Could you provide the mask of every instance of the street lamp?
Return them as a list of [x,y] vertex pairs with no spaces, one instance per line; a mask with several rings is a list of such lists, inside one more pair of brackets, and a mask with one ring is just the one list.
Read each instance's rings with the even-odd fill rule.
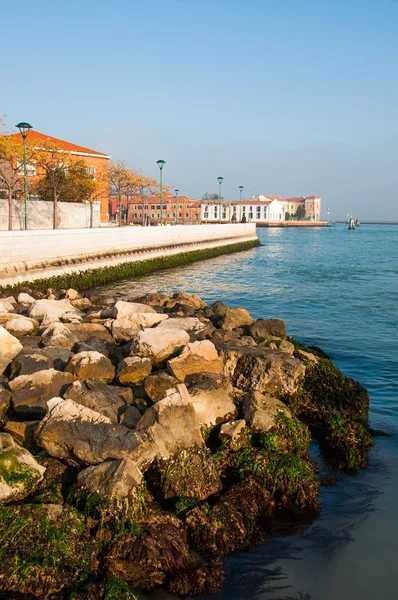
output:
[[239,185],[240,195],[240,202],[242,202],[242,193],[244,188],[245,187],[241,185],[240,187]]
[[20,122],[15,126],[19,129],[23,139],[24,164],[24,228],[26,231],[28,227],[27,210],[27,175],[26,152],[26,140],[29,130],[33,128],[29,123],[25,122]]
[[178,199],[179,189],[175,189],[175,199],[176,207],[175,220],[175,224],[177,224],[178,220],[178,205],[177,203]]
[[163,225],[163,202],[162,198],[163,194],[162,185],[162,172],[165,162],[164,160],[158,160],[157,163],[159,167],[160,171],[160,194],[161,220],[161,225]]
[[220,203],[219,208],[220,210],[219,221],[221,224],[221,199],[222,195],[221,190],[222,192],[222,187],[223,177],[219,176],[217,179],[217,180],[219,184],[219,197]]

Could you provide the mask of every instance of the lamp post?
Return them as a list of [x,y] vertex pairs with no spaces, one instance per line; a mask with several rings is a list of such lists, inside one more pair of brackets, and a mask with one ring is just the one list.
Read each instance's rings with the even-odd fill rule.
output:
[[160,224],[163,225],[163,202],[162,198],[163,194],[162,185],[162,172],[165,162],[164,160],[158,160],[157,163],[159,167],[160,171],[160,211],[161,209],[160,216],[161,214],[160,220]]
[[222,187],[223,177],[219,176],[217,179],[217,180],[219,184],[219,199],[220,203],[219,208],[220,210],[219,221],[221,224],[221,207]]
[[177,224],[178,220],[178,199],[179,189],[175,189],[175,201],[176,205],[175,220],[175,224]]
[[25,122],[20,122],[15,126],[19,129],[23,139],[24,167],[24,228],[26,231],[28,227],[27,208],[27,175],[26,152],[26,140],[29,130],[33,128],[29,123]]

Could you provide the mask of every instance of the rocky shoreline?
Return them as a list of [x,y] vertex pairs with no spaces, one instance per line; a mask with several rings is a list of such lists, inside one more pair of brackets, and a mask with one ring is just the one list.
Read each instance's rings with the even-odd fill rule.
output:
[[0,301],[0,596],[5,599],[104,600],[135,598],[139,592],[161,586],[183,596],[220,592],[224,575],[222,557],[265,541],[271,516],[285,507],[318,512],[321,477],[307,450],[312,439],[316,439],[325,458],[342,469],[365,468],[372,439],[367,425],[368,393],[359,383],[341,373],[318,347],[306,348],[287,335],[283,321],[271,318],[254,320],[247,310],[216,302],[209,307],[197,294],[150,294],[135,298],[119,298],[90,293],[82,295],[73,289],[43,293],[26,288]]

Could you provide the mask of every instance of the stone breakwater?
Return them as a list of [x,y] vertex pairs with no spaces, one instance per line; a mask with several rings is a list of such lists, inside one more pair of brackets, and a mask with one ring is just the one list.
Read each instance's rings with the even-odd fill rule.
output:
[[83,296],[73,289],[43,293],[24,288],[17,295],[0,299],[0,594],[4,597],[87,600],[132,599],[134,591],[165,586],[171,592],[189,596],[221,591],[223,576],[222,557],[264,541],[272,514],[288,506],[318,512],[318,491],[323,479],[307,451],[313,435],[318,439],[323,456],[343,470],[365,467],[372,439],[367,427],[368,395],[358,382],[344,376],[318,347],[305,348],[287,334],[283,321],[271,318],[254,320],[247,310],[216,302],[209,307],[197,294],[149,294],[136,298],[119,298],[90,294]]

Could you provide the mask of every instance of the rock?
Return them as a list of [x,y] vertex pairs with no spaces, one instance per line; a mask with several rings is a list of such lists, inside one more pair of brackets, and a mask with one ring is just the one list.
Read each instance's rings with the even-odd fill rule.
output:
[[286,340],[281,340],[280,344],[279,345],[279,350],[282,352],[286,352],[292,354],[294,353],[295,347],[294,349],[294,344]]
[[225,316],[230,309],[229,308],[226,304],[220,301],[215,301],[210,307],[212,314],[213,315],[217,317],[221,317]]
[[220,429],[219,436],[221,442],[227,441],[231,449],[238,449],[240,445],[240,441],[242,438],[242,436],[246,429],[246,421],[243,419],[239,419],[239,420],[226,423],[223,424]]
[[165,330],[160,336],[157,328],[141,331],[133,338],[131,346],[131,355],[137,355],[144,358],[149,358],[155,366],[159,365],[172,355],[179,351],[185,345],[189,343],[189,334],[183,330]]
[[53,368],[62,372],[70,359],[72,355],[67,349],[57,348],[53,348],[42,348],[35,350],[23,349],[12,362],[11,367],[11,373],[13,377],[20,375],[26,375],[34,373],[37,371]]
[[92,304],[88,298],[77,298],[79,299],[71,300],[71,302],[72,306],[77,309],[84,312],[88,310],[88,309],[92,307]]
[[17,445],[9,433],[0,433],[0,504],[4,504],[13,501],[21,500],[31,493],[39,482],[42,480],[45,468],[41,466],[27,450]]
[[216,349],[213,343],[207,340],[190,343],[184,348],[179,356],[168,361],[168,369],[174,376],[182,381],[189,375],[197,373],[221,373],[223,369],[222,362],[219,357]]
[[184,449],[195,445],[199,447],[203,446],[204,442],[194,408],[185,385],[179,384],[176,389],[169,390],[164,398],[146,410],[143,416],[137,425],[137,431],[142,431],[153,444],[153,451],[152,458],[166,459]]
[[20,293],[17,298],[18,305],[19,304],[23,304],[21,305],[29,306],[35,302],[36,300],[30,294],[26,293]]
[[11,397],[11,393],[6,384],[0,381],[0,428],[3,423],[5,419],[6,414],[10,405]]
[[75,381],[64,394],[64,399],[69,399],[96,412],[109,418],[110,421],[118,423],[125,409],[127,408],[125,400],[121,391],[123,388],[108,385],[99,379],[88,379],[85,381]]
[[276,319],[258,319],[251,324],[250,329],[250,335],[255,339],[260,337],[269,338],[273,336],[280,338],[286,338],[286,328],[285,324],[282,320]]
[[120,317],[112,322],[112,336],[118,341],[129,341],[137,334],[139,330],[152,327],[162,321],[168,319],[168,315],[155,313],[134,313],[127,317]]
[[80,342],[72,349],[77,353],[89,351],[96,351],[100,353],[109,358],[109,354],[112,347],[110,343],[103,339],[95,337],[90,337],[84,342]]
[[52,398],[48,403],[48,415],[40,422],[36,435],[36,439],[39,445],[55,458],[63,460],[69,465],[79,467],[99,464],[107,460],[129,457],[133,460],[145,452],[146,447],[141,437],[124,426],[112,423],[108,418],[71,400],[64,400],[60,398]]
[[221,422],[237,417],[237,409],[231,397],[231,393],[223,386],[211,379],[205,379],[189,389],[189,392],[196,415],[201,425],[211,428]]
[[43,318],[41,322],[41,326],[45,328],[54,323],[60,323],[60,320],[56,314],[52,313],[47,313]]
[[173,329],[181,329],[193,334],[199,333],[205,329],[206,325],[197,318],[195,317],[184,317],[180,318],[172,318],[165,321],[160,322],[156,329],[162,331],[166,329],[168,330]]
[[22,344],[20,343],[18,339],[9,333],[0,325],[0,376],[4,372],[7,367],[23,348]]
[[81,299],[81,295],[78,292],[78,291],[72,288],[69,288],[66,292],[64,297],[71,301],[79,299]]
[[[303,361],[304,360],[308,361],[313,364],[318,364],[319,360],[319,358],[313,354],[302,350],[298,348],[297,353]],[[293,347],[294,349],[294,345],[292,343]]]
[[8,420],[7,424],[5,425],[4,430],[12,436],[14,440],[18,445],[23,447],[35,454],[40,450],[35,441],[34,435],[38,425],[40,421],[24,421],[24,422]]
[[14,311],[14,307],[12,303],[5,299],[0,299],[0,313],[5,313],[9,312],[13,313]]
[[64,504],[66,500],[70,498],[71,492],[76,480],[77,473],[75,468],[69,466],[49,456],[44,457],[40,456],[37,461],[46,469],[43,480],[39,483],[34,492],[33,499],[34,503],[49,504],[55,504],[60,505]]
[[167,295],[158,293],[149,293],[137,299],[136,298],[136,302],[144,304],[150,306],[162,307],[169,301],[169,297]]
[[152,368],[152,364],[149,358],[142,358],[135,356],[130,356],[121,361],[118,366],[117,373],[117,377],[120,383],[129,384],[136,384],[144,380],[151,372]]
[[16,413],[25,419],[32,419],[41,418],[47,413],[47,400],[61,393],[66,386],[72,383],[73,379],[72,374],[58,371],[54,369],[39,371],[29,375],[22,375],[12,380],[9,384],[12,394],[12,405]]
[[20,337],[28,335],[34,335],[39,325],[39,324],[36,320],[32,319],[20,315],[12,319],[7,322],[4,327],[10,334],[15,336]]
[[232,330],[244,326],[248,326],[252,324],[253,320],[250,314],[246,309],[238,307],[239,308],[233,308],[228,310],[225,315],[221,318],[220,323],[221,327],[228,330],[228,329]]
[[224,374],[231,377],[233,385],[243,391],[257,391],[275,396],[294,393],[305,374],[305,366],[297,359],[287,353],[269,349],[265,347],[228,347],[219,351],[224,364]]
[[126,427],[130,429],[135,429],[142,416],[140,412],[136,406],[127,406],[124,411],[121,415],[120,419],[120,423]]
[[107,342],[114,345],[114,341],[111,335],[104,325],[97,323],[69,323],[65,325],[68,330],[74,334],[79,342],[85,342],[93,337],[98,338]]
[[143,304],[132,302],[121,301],[117,301],[114,307],[114,315],[115,319],[129,318],[135,315],[148,313],[157,314],[155,310],[150,306]]
[[245,394],[242,400],[242,414],[251,431],[256,433],[267,432],[276,426],[276,417],[281,413],[288,417],[292,416],[286,406],[278,399],[268,395],[264,395],[256,391]]
[[145,380],[144,384],[144,388],[146,393],[153,402],[157,402],[165,397],[166,393],[169,389],[176,388],[180,381],[176,378],[172,376],[166,371],[158,371],[153,374],[148,376]]
[[190,307],[195,310],[200,310],[206,308],[207,304],[201,299],[199,295],[195,294],[189,294],[182,292],[174,292],[172,297],[167,303],[168,308],[172,308],[179,304],[184,305]]
[[47,347],[51,347],[64,348],[70,350],[78,342],[78,338],[64,325],[58,322],[54,322],[44,331],[41,337],[41,345]]
[[147,474],[148,486],[155,496],[164,500],[182,497],[196,502],[201,501],[220,491],[222,486],[210,450],[205,447],[192,447],[181,451],[167,461],[160,460],[156,461]]
[[78,495],[82,494],[87,495],[95,493],[107,499],[115,498],[119,499],[124,498],[128,498],[132,493],[132,488],[137,487],[141,484],[143,476],[141,472],[130,458],[127,457],[122,459],[103,463],[99,465],[86,468],[78,474],[76,487],[76,491]]
[[29,317],[41,320],[48,314],[55,315],[60,319],[72,317],[72,315],[76,318],[84,317],[84,313],[73,307],[73,306],[68,299],[56,300],[40,299],[42,300],[36,300],[30,307],[28,311]]
[[65,368],[65,372],[70,373],[76,378],[80,380],[90,379],[94,378],[109,382],[113,380],[115,376],[115,369],[110,360],[98,352],[94,351],[88,351],[75,354]]

